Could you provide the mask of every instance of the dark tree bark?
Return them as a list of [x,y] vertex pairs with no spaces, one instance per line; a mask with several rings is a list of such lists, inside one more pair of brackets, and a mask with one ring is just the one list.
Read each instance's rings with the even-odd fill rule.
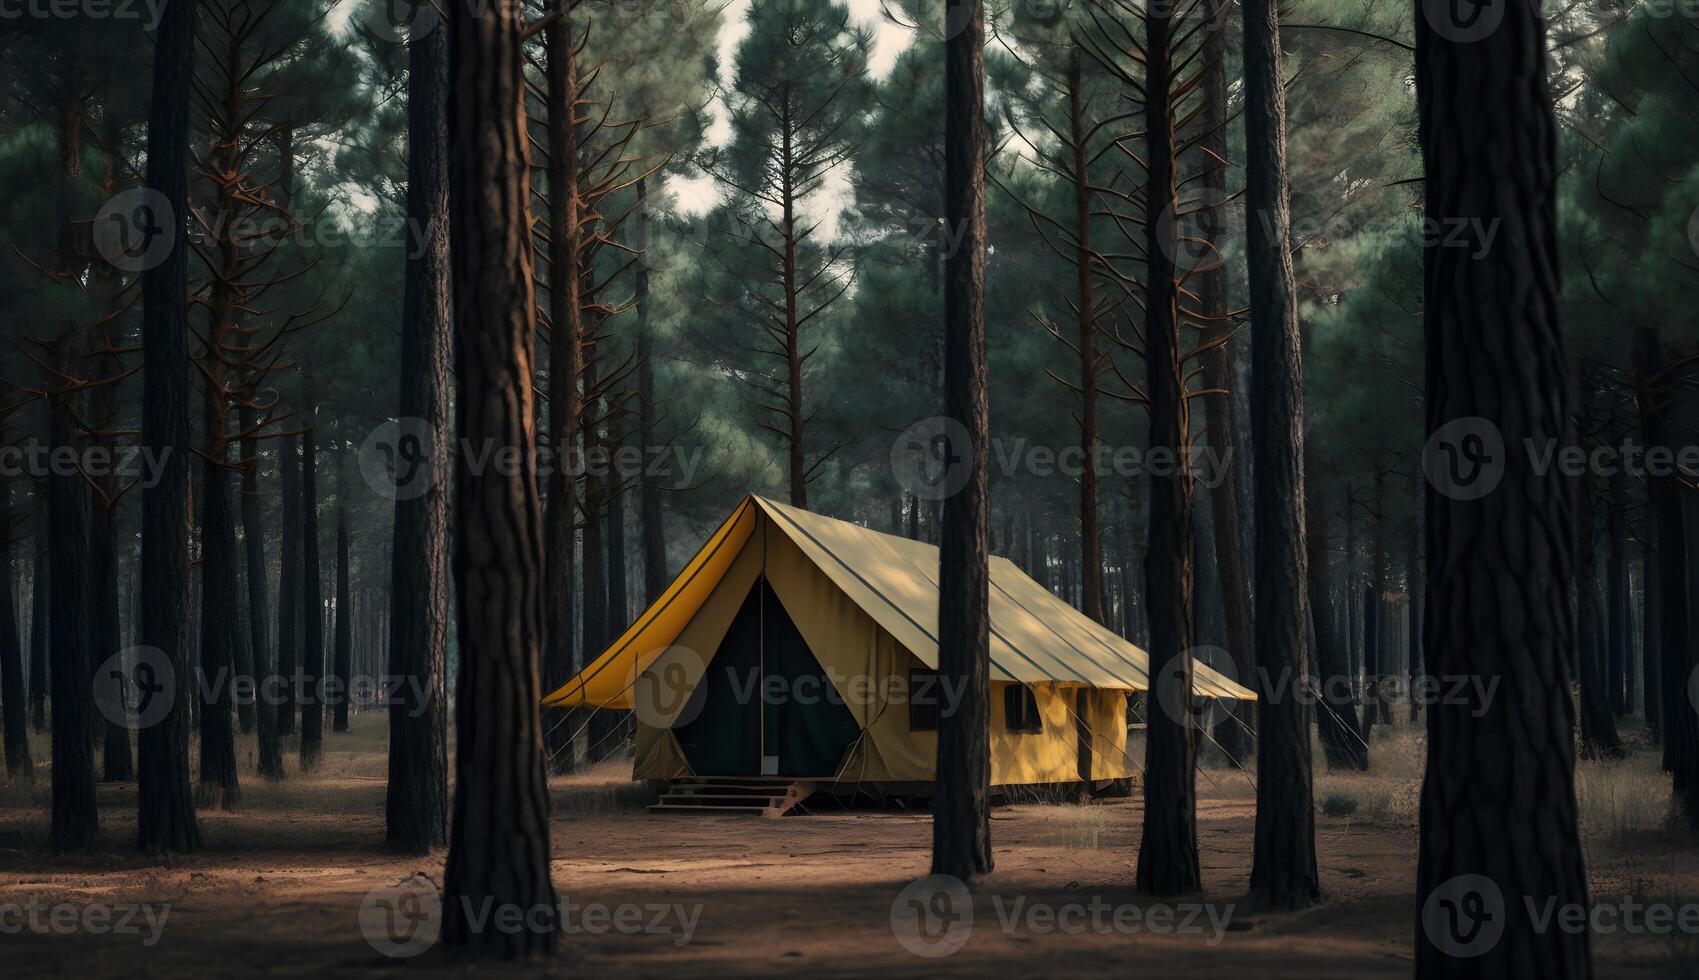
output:
[[[1646,723],[1656,742],[1661,742],[1661,656],[1662,593],[1659,555],[1653,551],[1647,551],[1642,554],[1642,669],[1641,700]],[[1646,520],[1644,533],[1649,547],[1656,539],[1656,520]]]
[[1421,525],[1418,517],[1410,520],[1410,537],[1408,549],[1407,590],[1409,603],[1408,628],[1408,659],[1406,671],[1410,696],[1409,717],[1412,726],[1419,720],[1421,699],[1416,696],[1417,684],[1424,671],[1424,636],[1422,631],[1426,589],[1424,556],[1421,551]]
[[[264,779],[281,779],[285,776],[277,720],[280,708],[264,695],[267,690],[280,691],[266,682],[278,677],[275,656],[270,650],[267,568],[262,510],[258,487],[259,461],[257,440],[249,435],[241,441],[242,468],[240,507],[245,548],[249,638],[255,670],[256,690],[253,707],[257,732],[258,772]],[[239,425],[243,433],[254,433],[259,423],[257,410],[244,404],[239,410]]]
[[[49,479],[47,535],[50,543],[49,640],[54,662],[51,668],[52,842],[57,853],[92,846],[98,830],[93,736],[95,729],[88,605],[90,564],[88,541],[88,490],[79,474],[56,471]],[[50,396],[50,446],[72,448],[75,430],[75,393],[61,391]],[[55,353],[59,371],[70,371],[72,336],[61,336]]]
[[[1227,464],[1220,483],[1208,492],[1217,578],[1220,588],[1224,642],[1239,679],[1249,679],[1256,664],[1252,632],[1252,592],[1238,520],[1246,508],[1245,490],[1231,455],[1239,450],[1231,392],[1238,386],[1232,370],[1232,346],[1224,340],[1238,328],[1228,319],[1227,266],[1212,255],[1194,275],[1200,307],[1207,320],[1203,343],[1222,342],[1200,357],[1203,387],[1226,393],[1203,398],[1209,445]],[[1215,0],[1209,4],[1210,22],[1203,39],[1203,133],[1199,138],[1206,155],[1202,177],[1205,199],[1199,215],[1201,237],[1213,245],[1225,241],[1229,194],[1226,184],[1229,122],[1226,69],[1227,3]],[[1246,723],[1255,709],[1236,702],[1222,706],[1234,716],[1224,718],[1214,727],[1213,738],[1234,760],[1247,761],[1252,748]]]
[[140,643],[161,650],[170,666],[175,697],[165,719],[142,730],[138,739],[138,847],[148,853],[196,851],[200,843],[188,773],[188,721],[191,703],[189,597],[189,467],[187,307],[187,174],[191,92],[194,80],[195,0],[167,5],[157,30],[148,128],[146,186],[162,195],[170,213],[155,216],[175,231],[166,260],[142,274],[144,377],[142,444],[161,465],[156,480],[143,489]]
[[[1289,909],[1306,907],[1321,898],[1315,848],[1309,706],[1299,687],[1308,672],[1306,653],[1309,626],[1305,513],[1304,418],[1299,326],[1290,239],[1289,184],[1286,162],[1286,111],[1278,13],[1275,0],[1246,0],[1243,8],[1247,165],[1247,225],[1252,355],[1250,396],[1255,505],[1255,608],[1257,663],[1264,687],[1257,705],[1257,802],[1250,890],[1253,900],[1265,906]],[[1232,524],[1216,527],[1217,537],[1233,535]]]
[[48,604],[51,576],[46,519],[46,488],[38,486],[35,500],[32,541],[33,560],[31,578],[32,587],[30,640],[29,701],[33,729],[37,734],[45,733],[47,724],[47,697],[49,677],[49,626]]
[[301,469],[298,438],[291,436],[283,440],[280,455],[281,513],[278,624],[278,674],[281,680],[280,701],[276,710],[279,737],[293,735],[296,731],[302,643],[302,595],[304,586],[301,553],[303,538],[300,485]]
[[[302,623],[299,697],[301,713],[299,749],[300,769],[308,773],[316,767],[322,753],[324,707],[322,702],[325,636],[317,488],[315,430],[309,425],[302,434],[301,497]],[[309,383],[305,387],[306,412],[313,413],[314,397],[308,368]]]
[[[645,178],[637,183],[638,210],[636,216],[638,232],[636,246],[640,251],[634,276],[634,302],[638,319],[636,345],[639,427],[638,433],[646,468],[651,452],[659,448],[654,373],[654,352],[649,299],[649,217],[647,209],[647,182]],[[656,602],[669,583],[661,486],[646,471],[640,478],[639,516],[643,559],[643,604]]]
[[[96,667],[123,648],[119,603],[117,544],[114,510],[92,492],[88,494],[89,545],[88,620],[90,664]],[[125,782],[135,778],[128,728],[109,719],[97,719],[101,737],[102,755],[101,780],[107,782]],[[91,684],[117,684],[113,678],[91,677]],[[92,397],[101,397],[113,389],[108,385],[96,390]],[[115,488],[110,480],[99,479],[109,495]],[[96,418],[111,418],[96,408],[91,414]]]
[[1629,582],[1626,519],[1627,501],[1626,474],[1620,466],[1608,483],[1609,500],[1606,524],[1607,548],[1607,650],[1609,703],[1614,715],[1620,717],[1630,712],[1629,679],[1632,674],[1632,643],[1629,616]]
[[[1574,795],[1573,703],[1569,691],[1568,651],[1574,646],[1574,482],[1553,468],[1540,472],[1526,452],[1507,450],[1496,488],[1472,500],[1444,494],[1430,481],[1426,494],[1426,548],[1431,570],[1426,629],[1429,670],[1439,676],[1471,676],[1498,682],[1496,694],[1480,703],[1445,698],[1428,711],[1428,757],[1421,798],[1415,975],[1424,978],[1532,976],[1563,978],[1590,976],[1587,930],[1537,929],[1524,900],[1589,907]],[[1466,217],[1501,229],[1496,247],[1426,244],[1423,312],[1427,347],[1426,416],[1428,434],[1456,420],[1479,416],[1498,428],[1506,447],[1571,443],[1573,418],[1563,334],[1556,315],[1560,285],[1555,213],[1557,132],[1547,80],[1544,28],[1536,2],[1517,0],[1497,8],[1504,18],[1487,36],[1468,42],[1439,34],[1431,17],[1416,16],[1416,74],[1427,215],[1433,222]],[[1487,949],[1464,948],[1466,922],[1447,923],[1443,902],[1464,908],[1492,895],[1458,875],[1482,875],[1503,896],[1502,935]]]
[[445,844],[448,826],[446,653],[448,621],[448,381],[451,327],[447,141],[448,47],[446,32],[438,30],[412,39],[409,51],[407,216],[422,237],[405,260],[399,417],[417,420],[421,438],[427,440],[416,485],[398,489],[395,508],[388,631],[391,675],[404,681],[401,695],[389,707],[389,775],[386,799],[387,844],[403,853],[422,854]]
[[[624,631],[628,623],[628,608],[626,530],[625,506],[626,488],[622,483],[624,475],[616,471],[608,500],[607,533],[608,555],[607,588],[608,594],[607,637],[610,642]],[[623,429],[616,417],[610,424],[610,458],[616,458],[625,445]]]
[[29,744],[27,691],[24,673],[23,651],[18,612],[14,597],[15,575],[11,485],[0,483],[0,713],[0,730],[3,734],[7,777],[27,784],[33,783],[34,769]]
[[[549,249],[547,259],[549,298],[549,378],[548,431],[559,462],[575,458],[582,405],[578,387],[583,366],[579,226],[581,210],[576,116],[578,69],[569,12],[544,29],[544,46],[548,65],[547,136],[549,144],[547,166]],[[574,676],[576,664],[574,603],[578,509],[576,478],[569,466],[556,464],[548,474],[544,527],[547,562],[545,585],[544,687],[552,692]],[[557,722],[549,732],[547,752],[558,772],[572,769],[571,725]]]
[[944,414],[958,424],[969,445],[950,449],[970,468],[961,491],[943,501],[940,556],[939,673],[963,692],[956,709],[939,719],[932,871],[966,880],[993,870],[989,813],[990,804],[989,521],[988,373],[985,350],[985,269],[987,236],[984,167],[987,137],[984,116],[984,12],[981,0],[957,0],[958,30],[945,41],[945,226],[961,232],[961,242],[944,264]]
[[1163,209],[1177,206],[1176,129],[1171,96],[1173,85],[1173,8],[1152,7],[1145,13],[1145,123],[1147,154],[1147,191],[1145,317],[1144,329],[1150,449],[1167,452],[1180,464],[1171,472],[1151,475],[1146,583],[1150,624],[1150,702],[1170,708],[1147,711],[1144,819],[1136,873],[1136,889],[1145,895],[1186,895],[1198,891],[1202,882],[1197,850],[1195,767],[1197,731],[1188,711],[1193,691],[1193,601],[1191,552],[1193,516],[1192,474],[1185,462],[1190,429],[1174,255],[1179,254],[1174,223],[1158,220]]
[[[545,626],[542,604],[544,550],[536,472],[473,472],[461,453],[456,468],[454,556],[461,665],[456,712],[458,734],[453,828],[444,876],[443,942],[447,946],[515,958],[553,952],[559,939],[553,917],[516,933],[477,929],[470,913],[481,906],[554,909],[555,893],[549,871],[548,797],[544,780],[540,703],[540,663]],[[529,223],[529,153],[520,110],[524,93],[521,10],[499,4],[479,15],[466,5],[449,7],[450,64],[449,145],[455,352],[458,378],[457,433],[474,445],[514,447],[526,461],[534,458],[533,378],[535,320]]]
[[[1601,489],[1597,475],[1590,470],[1579,480],[1576,513],[1577,627],[1576,663],[1580,692],[1580,752],[1585,758],[1617,757],[1622,750],[1607,688],[1607,620],[1597,571],[1598,503]],[[1591,379],[1583,379],[1580,400],[1580,418],[1584,425],[1591,415],[1594,385]],[[1591,450],[1590,439],[1583,444]]]
[[[237,586],[233,515],[230,511],[224,440],[219,434],[213,460],[202,460],[200,501],[202,542],[201,581],[200,661],[203,683],[199,721],[200,745],[199,773],[201,805],[210,805],[214,793],[225,808],[235,806],[240,799],[233,713],[233,674],[238,658],[234,646],[248,642],[238,616],[241,600]],[[206,418],[207,425],[223,428],[223,392],[208,393],[219,405],[216,413],[209,408]]]
[[349,704],[351,700],[351,690],[353,647],[353,632],[356,613],[350,589],[350,541],[346,507],[339,503],[337,521],[337,560],[334,674],[338,695],[334,698],[332,732],[345,733],[349,730]]

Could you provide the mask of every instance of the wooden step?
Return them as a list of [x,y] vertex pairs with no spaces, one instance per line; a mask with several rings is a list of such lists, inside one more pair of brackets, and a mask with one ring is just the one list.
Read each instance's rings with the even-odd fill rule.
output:
[[651,813],[736,813],[759,814],[767,813],[772,808],[764,806],[687,805],[661,803],[652,805],[647,810]]
[[707,777],[689,777],[672,781],[657,803],[649,807],[649,812],[698,813],[712,812],[745,814],[758,813],[767,816],[780,816],[797,808],[813,791],[813,784],[782,777],[729,777],[722,779]]

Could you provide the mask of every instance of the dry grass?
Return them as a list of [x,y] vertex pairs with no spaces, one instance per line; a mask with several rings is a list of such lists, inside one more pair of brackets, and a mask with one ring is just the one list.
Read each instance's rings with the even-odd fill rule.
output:
[[1097,851],[1108,843],[1111,831],[1110,811],[1107,807],[1089,804],[1057,805],[1050,816],[1053,824],[1056,842],[1067,849]]
[[[1415,827],[1418,815],[1420,783],[1425,764],[1425,733],[1419,728],[1378,726],[1374,729],[1370,751],[1370,770],[1365,772],[1317,770],[1314,779],[1314,796],[1320,816],[1325,819],[1381,827]],[[1318,743],[1312,756],[1323,766],[1324,756]]]
[[1580,826],[1585,843],[1613,848],[1628,847],[1665,828],[1670,810],[1670,780],[1661,770],[1661,758],[1654,749],[1641,749],[1620,760],[1579,762],[1576,771],[1576,793]]

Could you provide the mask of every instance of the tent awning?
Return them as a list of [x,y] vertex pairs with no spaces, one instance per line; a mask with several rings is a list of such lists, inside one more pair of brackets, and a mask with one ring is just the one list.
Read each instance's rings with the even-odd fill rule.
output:
[[[852,601],[928,667],[938,667],[939,551],[935,546],[879,532],[750,495],[714,533],[659,599],[617,640],[576,677],[544,699],[545,706],[631,708],[630,688],[650,662],[677,639],[759,525],[782,534]],[[1060,683],[1141,692],[1149,687],[1148,654],[1041,587],[1005,558],[991,559],[990,656],[993,680],[1027,683]],[[1201,662],[1195,664],[1193,690],[1203,696],[1251,700],[1255,693]]]

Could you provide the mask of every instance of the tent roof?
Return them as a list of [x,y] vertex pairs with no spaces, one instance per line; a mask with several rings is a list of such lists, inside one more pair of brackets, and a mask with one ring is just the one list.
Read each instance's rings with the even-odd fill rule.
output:
[[[879,532],[752,495],[745,499],[661,596],[619,639],[574,678],[543,701],[550,706],[631,707],[629,688],[651,661],[675,639],[701,606],[760,522],[782,533],[853,602],[927,666],[937,668],[938,660],[939,552],[936,546]],[[990,656],[993,680],[1029,683],[1057,682],[1098,688],[1141,691],[1149,688],[1148,655],[1039,585],[1004,558],[990,560]],[[1194,690],[1202,696],[1254,700],[1254,693],[1201,663],[1195,665]]]

